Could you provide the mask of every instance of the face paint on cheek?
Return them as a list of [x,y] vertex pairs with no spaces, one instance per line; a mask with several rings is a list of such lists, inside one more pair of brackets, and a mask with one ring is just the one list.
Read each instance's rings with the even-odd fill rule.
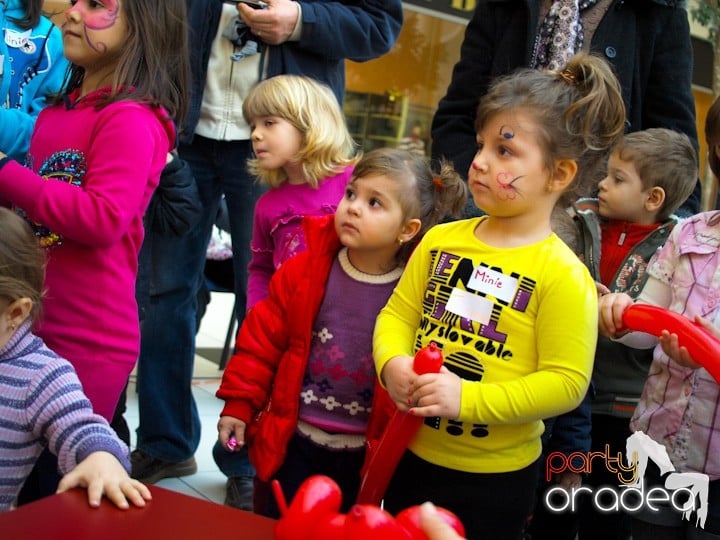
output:
[[513,177],[511,173],[507,172],[499,172],[495,179],[498,188],[497,195],[501,200],[515,200],[520,194],[513,184],[517,180],[521,178],[521,176]]
[[90,9],[85,2],[78,2],[67,11],[79,12],[87,29],[97,30],[101,30],[109,28],[113,26],[119,17],[120,9],[118,0],[106,0],[103,9]]

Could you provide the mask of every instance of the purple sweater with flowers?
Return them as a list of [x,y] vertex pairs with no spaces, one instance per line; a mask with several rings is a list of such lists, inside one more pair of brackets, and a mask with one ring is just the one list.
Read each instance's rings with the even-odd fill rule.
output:
[[105,451],[114,455],[129,472],[130,468],[128,448],[114,433],[105,419],[94,413],[71,364],[48,348],[40,338],[32,334],[27,320],[13,335],[8,343],[0,349],[0,480],[0,512],[8,511],[42,451],[47,447],[57,456],[60,471],[65,475],[90,454],[97,451]]

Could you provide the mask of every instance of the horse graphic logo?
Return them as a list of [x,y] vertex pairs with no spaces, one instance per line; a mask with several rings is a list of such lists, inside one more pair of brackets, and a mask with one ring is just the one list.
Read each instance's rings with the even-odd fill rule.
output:
[[665,488],[669,490],[683,489],[689,493],[689,501],[680,509],[683,513],[683,518],[690,521],[692,512],[695,507],[695,500],[699,498],[699,506],[696,512],[696,526],[703,528],[707,517],[708,507],[709,478],[706,474],[687,472],[683,473],[675,472],[675,468],[670,460],[665,447],[652,439],[641,431],[636,431],[626,440],[626,458],[629,466],[636,467],[635,482],[622,487],[629,487],[640,488],[649,459],[653,461],[660,470],[661,476],[669,473],[665,479]]

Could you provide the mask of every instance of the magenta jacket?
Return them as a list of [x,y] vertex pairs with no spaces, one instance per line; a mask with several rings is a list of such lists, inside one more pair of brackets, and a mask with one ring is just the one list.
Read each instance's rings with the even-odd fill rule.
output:
[[138,255],[143,239],[142,218],[175,139],[175,129],[164,110],[135,102],[123,101],[95,109],[97,102],[108,91],[106,87],[77,100],[77,91],[66,97],[65,103],[48,107],[40,113],[31,139],[26,168],[12,160],[0,160],[0,200],[11,205],[31,223],[48,257],[43,317],[35,331],[50,347],[73,364],[96,413],[111,419],[120,393],[137,360],[140,336],[135,290]]

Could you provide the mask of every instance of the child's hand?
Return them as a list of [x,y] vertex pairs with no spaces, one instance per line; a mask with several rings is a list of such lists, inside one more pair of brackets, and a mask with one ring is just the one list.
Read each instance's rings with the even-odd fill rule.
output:
[[599,297],[606,295],[611,293],[610,289],[606,286],[600,282],[595,282],[597,292]]
[[420,506],[420,523],[422,530],[429,540],[464,540],[440,515],[435,507],[432,503],[427,502]]
[[412,389],[411,399],[415,406],[410,410],[411,414],[424,417],[433,416],[440,416],[445,418],[456,419],[459,415],[460,411],[462,379],[443,366],[438,374],[432,373],[416,376]]
[[[218,434],[218,438],[222,446],[229,451],[241,450],[245,442],[244,435],[246,427],[246,423],[243,421],[231,416],[221,416],[217,424]],[[236,442],[234,445],[228,446],[228,442],[232,436]]]
[[628,295],[624,293],[612,293],[601,296],[598,300],[599,316],[599,333],[610,338],[616,338],[628,332],[623,330],[624,326],[622,318],[623,312],[634,303],[632,298]]
[[383,368],[381,374],[381,378],[392,400],[401,411],[406,412],[410,409],[410,381],[416,378],[417,374],[412,369],[414,359],[410,356],[397,356],[390,359]]
[[557,476],[556,480],[559,485],[565,489],[570,490],[574,488],[576,489],[580,487],[582,483],[582,478],[581,474],[569,471],[565,471]]
[[100,451],[90,454],[71,471],[63,477],[59,484],[57,494],[76,487],[88,488],[88,501],[91,507],[99,507],[103,493],[119,508],[126,510],[129,506],[128,500],[137,507],[145,507],[145,500],[151,500],[151,494],[147,486],[129,476],[119,461],[111,453]]
[[[679,346],[679,339],[677,334],[671,333],[667,330],[662,330],[659,340],[662,349],[669,357],[682,366],[694,369],[701,367],[701,364],[695,362],[688,352],[686,348]],[[699,316],[695,316],[694,322],[704,328],[718,339],[720,339],[720,329],[716,328],[708,319]]]

